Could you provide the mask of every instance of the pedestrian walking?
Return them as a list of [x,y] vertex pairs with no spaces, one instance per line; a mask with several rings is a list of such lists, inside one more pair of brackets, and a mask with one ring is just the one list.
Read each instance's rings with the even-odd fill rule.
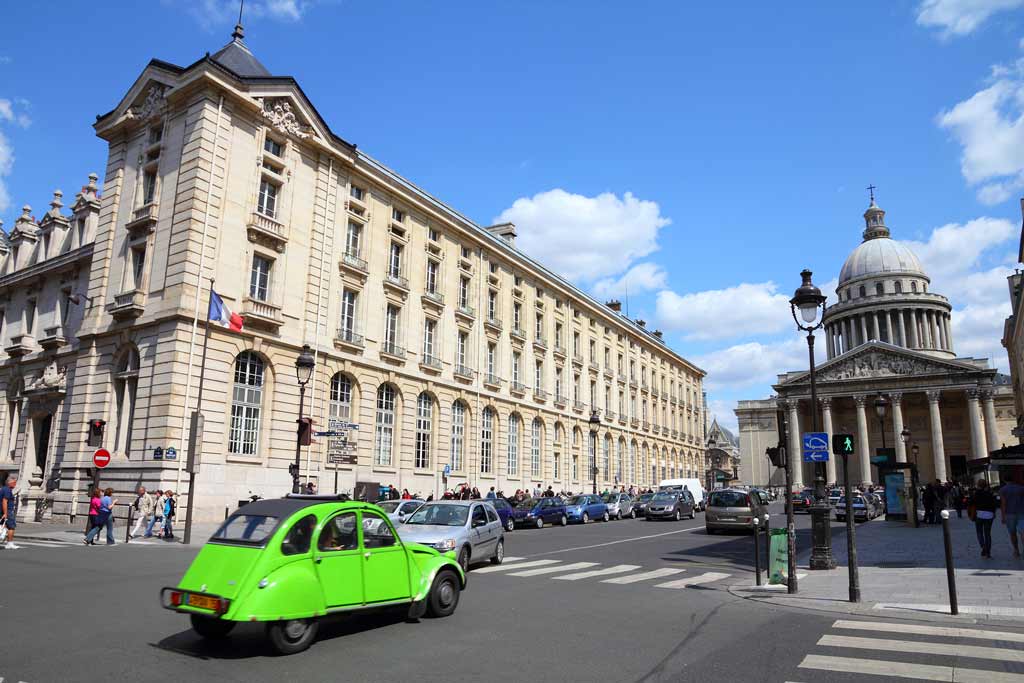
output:
[[487,499],[496,499],[495,487],[491,486],[486,496]]
[[310,481],[306,485],[305,489],[306,495],[315,495],[316,491],[316,486],[314,482]]
[[152,524],[151,520],[154,514],[154,508],[155,502],[144,486],[139,486],[137,490],[137,497],[133,505],[136,516],[135,522],[128,538],[135,538],[140,527],[145,523],[148,531]]
[[1020,549],[1018,537],[1018,532],[1024,533],[1024,487],[1020,483],[1021,477],[1019,471],[1015,468],[1009,482],[1003,484],[998,491],[1001,502],[1001,516],[1010,536],[1013,549],[1013,556],[1020,558]]
[[88,514],[88,522],[84,537],[88,538],[88,534],[99,524],[99,518],[102,493],[98,487],[94,487],[90,489],[90,494]]
[[165,493],[166,498],[163,511],[163,539],[174,538],[173,531],[173,521],[176,515],[176,503],[173,490]]
[[103,492],[100,502],[95,526],[92,527],[84,540],[85,545],[94,545],[96,539],[100,535],[101,530],[106,529],[107,545],[115,545],[113,526],[113,511],[116,504],[117,500],[113,498],[113,489],[108,487]]
[[155,498],[154,503],[153,514],[147,526],[144,537],[148,538],[153,536],[154,527],[156,527],[158,537],[162,534],[163,511],[166,500],[164,492],[158,489],[155,493]]
[[925,511],[925,524],[934,524],[936,515],[935,510],[937,502],[937,493],[934,485],[928,484],[925,488],[923,498],[923,503]]
[[962,518],[962,515],[965,503],[965,495],[962,487],[958,484],[954,484],[951,491],[952,501],[953,505],[956,510],[958,518]]
[[16,528],[16,519],[18,504],[18,493],[16,486],[18,479],[17,474],[8,474],[3,487],[0,487],[0,531],[4,549],[12,550],[21,548],[13,542]]
[[992,543],[991,530],[997,506],[996,500],[988,486],[988,481],[981,480],[971,499],[968,511],[969,518],[973,520],[975,525],[977,538],[981,549],[981,557],[991,558],[991,547]]

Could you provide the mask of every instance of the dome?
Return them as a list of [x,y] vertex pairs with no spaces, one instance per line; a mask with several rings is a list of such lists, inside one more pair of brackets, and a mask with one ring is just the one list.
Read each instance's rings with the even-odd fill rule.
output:
[[848,256],[840,272],[839,286],[863,277],[893,273],[910,273],[923,277],[927,277],[916,255],[906,245],[886,237],[865,240]]

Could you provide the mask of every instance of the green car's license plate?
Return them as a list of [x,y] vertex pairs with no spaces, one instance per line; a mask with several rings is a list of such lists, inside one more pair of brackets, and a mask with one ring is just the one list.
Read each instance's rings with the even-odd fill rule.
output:
[[216,611],[220,602],[215,598],[206,596],[187,593],[183,595],[182,604],[194,607]]

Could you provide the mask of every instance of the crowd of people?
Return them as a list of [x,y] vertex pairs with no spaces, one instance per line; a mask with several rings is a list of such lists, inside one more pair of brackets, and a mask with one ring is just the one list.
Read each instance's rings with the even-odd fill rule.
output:
[[[583,492],[574,493],[570,491],[562,490],[556,493],[551,485],[536,484],[533,489],[517,489],[513,495],[506,496],[503,490],[497,490],[492,486],[486,494],[482,494],[476,486],[470,487],[466,482],[453,488],[445,490],[441,496],[441,500],[470,500],[503,498],[514,504],[530,498],[553,497],[557,496],[566,499]],[[423,499],[418,493],[411,493],[406,489],[399,490],[392,485],[388,485],[384,499],[392,500],[405,499]],[[627,487],[623,485],[619,487],[605,488],[601,495],[606,495],[613,492],[625,493],[631,496],[641,495],[645,493],[654,493],[653,489],[645,489],[632,486]],[[433,494],[429,494],[425,501],[431,503],[434,499]]]

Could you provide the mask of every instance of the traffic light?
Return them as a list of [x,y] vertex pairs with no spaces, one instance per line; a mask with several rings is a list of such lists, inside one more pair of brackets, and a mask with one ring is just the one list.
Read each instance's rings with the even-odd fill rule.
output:
[[311,445],[312,441],[312,419],[307,417],[298,419],[298,444],[305,446]]
[[294,478],[298,476],[299,468],[295,463],[290,463],[288,466],[288,471],[290,476]]
[[99,419],[94,419],[89,421],[88,440],[88,446],[98,448],[103,446],[103,438],[104,428],[106,421]]
[[784,447],[770,447],[766,449],[766,454],[773,465],[778,468],[783,468],[787,466]]
[[834,434],[832,437],[833,453],[837,455],[842,455],[846,456],[855,454],[855,447],[854,436],[847,434]]

